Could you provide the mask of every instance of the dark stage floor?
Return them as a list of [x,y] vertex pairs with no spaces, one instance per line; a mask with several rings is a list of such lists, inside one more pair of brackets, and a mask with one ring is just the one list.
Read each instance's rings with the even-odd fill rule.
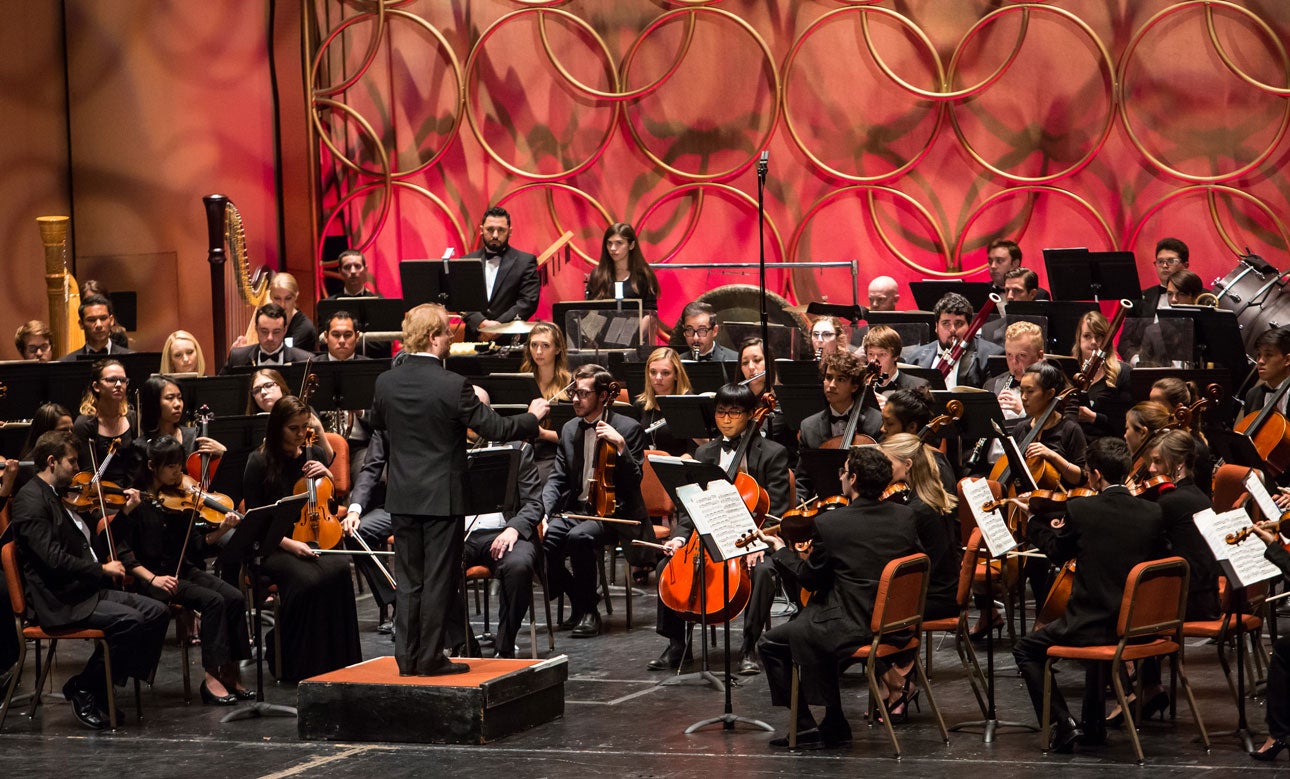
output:
[[[905,758],[896,763],[883,728],[866,729],[863,718],[867,695],[859,671],[848,673],[844,694],[856,739],[848,749],[789,754],[768,748],[769,734],[743,726],[731,733],[715,728],[687,736],[682,732],[691,722],[722,713],[723,695],[701,684],[656,686],[663,675],[646,671],[645,664],[662,650],[662,640],[653,633],[654,591],[635,594],[635,629],[624,630],[622,589],[618,589],[608,635],[579,641],[557,633],[557,651],[570,657],[564,718],[482,747],[301,742],[293,719],[266,719],[220,724],[225,708],[183,704],[178,649],[168,645],[155,688],[144,692],[145,721],[129,721],[116,734],[83,730],[57,692],[49,696],[33,723],[15,711],[0,738],[0,777],[123,775],[135,777],[336,775],[374,777],[471,775],[480,776],[746,776],[790,773],[801,776],[863,775],[876,770],[883,776],[943,776],[962,769],[979,775],[1154,776],[1232,775],[1237,771],[1290,775],[1290,761],[1268,766],[1250,761],[1230,733],[1236,727],[1236,713],[1212,647],[1199,640],[1188,648],[1189,668],[1214,745],[1211,755],[1203,754],[1185,703],[1175,723],[1152,721],[1141,730],[1148,766],[1138,769],[1127,734],[1113,730],[1109,747],[1044,757],[1036,734],[1005,732],[987,746],[978,734],[952,733],[950,746],[942,744],[929,708],[913,712],[908,724],[897,727]],[[980,716],[950,641],[936,644],[933,685],[948,725]],[[1030,708],[1004,637],[1004,646],[997,653],[999,717],[1030,722]],[[733,690],[735,712],[783,728],[788,712],[770,708],[764,678],[752,677]],[[365,658],[393,653],[389,638],[375,632],[376,612],[369,595],[358,601]],[[54,690],[82,664],[87,650],[76,641],[61,649]],[[1058,677],[1077,704],[1083,673],[1072,669]],[[269,685],[269,701],[295,704],[295,688]],[[1263,709],[1251,701],[1248,718],[1261,744]],[[529,652],[527,628],[519,635],[522,654]],[[201,678],[194,651],[194,687]],[[546,649],[545,635],[539,632],[539,649]],[[32,680],[30,659],[24,687]]]

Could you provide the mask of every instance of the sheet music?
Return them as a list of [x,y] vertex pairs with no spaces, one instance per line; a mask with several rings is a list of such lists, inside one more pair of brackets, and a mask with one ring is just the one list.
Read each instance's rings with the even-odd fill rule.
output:
[[700,535],[709,536],[719,551],[721,561],[769,549],[765,543],[756,541],[741,549],[735,546],[736,540],[753,532],[757,526],[734,485],[724,481],[709,482],[706,489],[696,484],[685,484],[676,489],[677,496],[686,509]]
[[[1282,516],[1283,512],[1276,504],[1273,498],[1269,493],[1256,471],[1251,470],[1246,476],[1243,482],[1251,497],[1259,508],[1265,519],[1270,520],[1278,519]],[[1281,536],[1283,541],[1290,542],[1290,538],[1282,531]]]
[[[1019,485],[1021,492],[1032,492],[1038,489],[1034,479],[1026,466],[1026,459],[1017,441],[1009,436],[1006,436],[998,440],[1004,450],[1004,456],[1009,458],[1009,479]],[[1012,462],[1020,464],[1020,468],[1011,467]]]
[[999,558],[1009,551],[1016,548],[1018,544],[998,508],[988,513],[982,510],[983,506],[995,499],[987,479],[971,478],[962,482],[963,493],[975,520],[982,533],[983,539],[992,558]]
[[1266,580],[1280,578],[1282,571],[1263,557],[1266,546],[1257,536],[1252,535],[1236,545],[1227,544],[1225,537],[1252,525],[1252,520],[1244,508],[1238,508],[1218,515],[1210,507],[1193,515],[1193,521],[1219,562],[1224,572],[1236,586],[1243,587]]

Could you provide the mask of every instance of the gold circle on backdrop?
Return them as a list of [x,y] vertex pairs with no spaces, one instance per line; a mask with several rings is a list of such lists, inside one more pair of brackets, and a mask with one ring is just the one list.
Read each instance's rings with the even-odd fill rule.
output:
[[[524,170],[517,165],[507,161],[487,142],[466,96],[465,111],[468,123],[477,140],[491,159],[512,173],[523,178],[539,181],[553,182],[573,175],[586,169],[602,156],[613,136],[613,130],[620,112],[620,102],[610,101],[611,117],[601,141],[594,152],[582,161],[565,170],[547,174]],[[467,59],[463,79],[463,90],[468,90],[471,76],[486,43],[501,27],[518,18],[531,15],[555,14],[570,21],[595,41],[605,63],[612,63],[612,56],[603,40],[588,22],[568,12],[556,9],[533,8],[514,11],[499,18],[484,31],[472,47]],[[618,88],[618,75],[612,67],[607,67],[606,71],[616,92]]]
[[[869,30],[868,13],[876,13],[893,19],[906,28],[924,45],[932,60],[938,85],[944,84],[944,70],[933,43],[919,27],[906,17],[893,11],[876,7],[857,5],[833,10],[823,15],[810,25],[794,42],[784,62],[782,80],[782,112],[787,130],[798,149],[818,168],[839,179],[855,183],[869,183],[889,180],[900,176],[912,169],[929,153],[940,132],[944,119],[943,103],[935,102],[936,119],[928,138],[920,152],[888,172],[869,176],[845,173],[827,164],[809,148],[798,132],[789,105],[789,89],[793,67],[806,40],[826,25],[845,14],[859,12],[867,48],[881,69],[899,86],[909,91],[907,82],[894,75],[878,55]],[[922,90],[912,92],[918,97]]]
[[656,166],[676,176],[693,181],[713,181],[729,178],[751,165],[761,151],[770,142],[779,117],[782,82],[769,44],[752,25],[733,13],[718,8],[699,6],[673,10],[658,17],[645,28],[629,50],[622,64],[622,83],[629,83],[629,72],[640,45],[653,31],[682,14],[694,15],[708,13],[735,23],[756,43],[763,53],[766,66],[770,68],[772,79],[772,108],[768,127],[764,135],[753,147],[754,151],[748,158],[727,170],[716,173],[692,173],[683,171],[667,163],[650,149],[642,139],[630,113],[624,114],[624,121],[636,144],[638,150]]
[[[369,68],[380,48],[385,27],[385,19],[389,7],[384,3],[378,3],[376,12],[363,12],[347,18],[331,30],[318,46],[310,70],[308,83],[311,97],[327,97],[344,92],[356,83]],[[323,58],[333,41],[350,26],[375,16],[375,27],[368,41],[368,45],[358,67],[350,77],[343,79],[340,83],[329,86],[318,85]]]
[[1148,31],[1164,19],[1191,8],[1204,7],[1211,36],[1221,58],[1237,76],[1259,88],[1268,91],[1267,86],[1250,80],[1232,64],[1217,40],[1216,32],[1213,27],[1212,6],[1219,6],[1246,16],[1256,24],[1271,40],[1280,56],[1284,69],[1290,81],[1290,56],[1270,26],[1252,12],[1223,0],[1187,0],[1159,11],[1134,33],[1121,57],[1117,75],[1120,90],[1119,111],[1122,123],[1131,143],[1147,161],[1161,171],[1181,180],[1196,183],[1218,183],[1230,181],[1249,173],[1269,158],[1283,139],[1290,124],[1290,101],[1284,101],[1281,122],[1271,143],[1249,163],[1229,172],[1206,176],[1186,173],[1170,165],[1148,150],[1137,134],[1130,119],[1126,91],[1127,72],[1134,53]]
[[[362,240],[356,248],[361,251],[372,245],[385,224],[390,207],[389,202],[395,189],[406,189],[422,196],[439,208],[453,225],[462,246],[466,246],[466,237],[461,222],[451,209],[434,193],[419,185],[404,181],[391,181],[387,187],[381,182],[375,182],[359,186],[345,195],[322,222],[319,235],[327,235],[330,227],[352,201],[380,188],[384,189],[381,217],[369,236]],[[317,261],[321,266],[323,247],[320,241],[317,250]]]
[[[1022,3],[1015,5],[1001,7],[983,17],[970,28],[956,47],[948,69],[948,80],[951,87],[962,55],[968,43],[987,26],[996,19],[1011,13],[1021,12],[1026,19],[1031,11],[1056,14],[1073,24],[1086,35],[1096,48],[1109,80],[1107,117],[1096,141],[1082,157],[1070,166],[1055,173],[1041,176],[1024,176],[1008,172],[992,164],[974,149],[960,126],[952,103],[949,114],[951,124],[963,150],[981,166],[1001,177],[1013,181],[1028,184],[1046,184],[1072,175],[1087,165],[1100,151],[1108,138],[1115,121],[1116,93],[1116,67],[1109,50],[1089,25],[1073,13],[1057,7],[1032,3]],[[1017,49],[1024,44],[1024,39],[1015,49],[1011,56],[1015,57]]]
[[386,151],[375,131],[367,120],[354,109],[343,103],[327,98],[314,99],[315,110],[313,111],[315,124],[320,123],[318,108],[333,109],[343,114],[349,115],[362,131],[368,136],[373,147],[376,151],[381,168],[376,171],[371,171],[350,160],[338,151],[327,134],[320,132],[320,138],[327,147],[338,160],[358,173],[382,179],[374,185],[383,187],[387,190],[382,202],[382,209],[377,221],[383,223],[390,207],[388,193],[391,181],[389,161]]
[[[624,79],[621,73],[615,83],[613,91],[598,90],[582,83],[569,72],[560,61],[551,47],[546,29],[545,15],[539,12],[538,15],[540,39],[549,61],[569,84],[579,91],[592,97],[609,101],[625,101],[638,98],[656,91],[664,83],[678,70],[690,48],[695,27],[695,14],[689,14],[685,38],[672,64],[661,77],[650,85],[633,90],[621,91],[620,86]],[[601,38],[601,44],[607,53],[608,47]]]
[[[1048,185],[1020,185],[1001,190],[985,200],[971,213],[961,229],[952,254],[955,262],[961,263],[963,246],[975,221],[989,208],[998,202],[1014,195],[1026,193],[1054,195],[1072,201],[1089,213],[1103,230],[1109,249],[1114,250],[1117,246],[1114,234],[1109,224],[1097,209],[1085,198],[1068,190]],[[987,266],[983,264],[963,273],[969,275],[984,270]]]
[[1197,184],[1174,191],[1157,200],[1139,219],[1131,233],[1125,248],[1131,251],[1148,221],[1165,206],[1183,198],[1198,193],[1205,193],[1211,218],[1221,239],[1233,253],[1239,255],[1244,253],[1244,248],[1229,235],[1218,214],[1216,195],[1224,194],[1250,203],[1260,210],[1274,224],[1281,235],[1284,248],[1290,247],[1290,234],[1273,208],[1259,198],[1241,189],[1221,184]]
[[[568,184],[553,182],[535,182],[522,185],[505,193],[495,203],[500,206],[514,198],[531,190],[538,189],[542,190],[546,197],[548,214],[551,218],[557,235],[562,235],[566,231],[559,218],[554,201],[554,192],[563,191],[581,198],[594,208],[604,219],[607,226],[614,221],[609,213],[598,200],[583,190]],[[594,258],[582,250],[576,243],[571,241],[568,245],[577,256],[594,267],[598,262],[598,258]]]
[[[389,172],[389,177],[397,179],[411,176],[437,163],[451,147],[459,131],[465,107],[465,94],[460,63],[445,36],[435,27],[423,19],[405,11],[392,9],[387,12],[391,18],[407,19],[426,30],[446,53],[451,65],[454,78],[453,84],[457,93],[456,106],[453,112],[451,125],[443,134],[444,140],[439,149],[427,159],[408,169]],[[320,139],[329,150],[354,171],[374,176],[386,173],[368,170],[342,153],[330,139],[330,134],[321,126],[318,112],[314,110],[312,119]],[[326,39],[329,44],[349,26],[361,20],[361,17],[351,17],[333,30]],[[333,107],[344,104],[337,101],[323,100],[324,96],[335,92],[319,90],[313,94],[313,105],[327,105]],[[370,60],[350,79],[345,80],[347,84],[356,83],[367,70]],[[325,49],[320,49],[314,63],[315,78]],[[375,140],[378,136],[364,118],[363,123]],[[384,163],[388,171],[390,153],[386,151]],[[349,113],[358,118],[358,111],[349,108]]]

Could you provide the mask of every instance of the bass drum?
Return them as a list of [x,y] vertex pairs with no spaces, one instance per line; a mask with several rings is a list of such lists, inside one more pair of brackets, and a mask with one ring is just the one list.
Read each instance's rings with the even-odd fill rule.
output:
[[1243,256],[1236,268],[1220,279],[1216,279],[1213,284],[1217,307],[1235,313],[1247,354],[1255,354],[1254,342],[1266,330],[1290,324],[1290,294],[1285,294],[1286,276],[1257,255]]
[[[706,303],[714,308],[718,324],[722,326],[718,334],[718,342],[734,350],[738,350],[738,344],[733,338],[731,329],[724,326],[728,323],[755,323],[760,324],[760,287],[753,285],[726,285],[709,290],[695,301]],[[811,325],[804,315],[787,310],[791,304],[778,294],[767,290],[767,317],[770,324],[789,328],[795,348],[795,354],[775,354],[777,358],[810,354],[809,334]],[[671,332],[668,345],[684,357],[689,350],[682,329],[682,323],[679,319]],[[773,345],[777,340],[772,333],[771,340]]]

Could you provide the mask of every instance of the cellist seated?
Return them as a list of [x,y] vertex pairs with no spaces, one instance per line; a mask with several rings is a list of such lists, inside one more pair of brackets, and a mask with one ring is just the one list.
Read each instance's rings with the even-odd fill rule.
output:
[[[825,357],[819,366],[827,407],[819,412],[803,419],[799,429],[800,450],[820,449],[829,439],[843,435],[855,404],[860,401],[864,385],[862,381],[865,366],[857,356],[844,350]],[[875,403],[862,410],[854,432],[875,439],[881,434],[882,416]],[[814,497],[813,486],[799,458],[796,490],[798,503]]]
[[[697,460],[718,465],[728,472],[758,404],[758,399],[748,387],[737,384],[726,384],[717,391],[715,399],[716,424],[722,436],[700,446],[694,455]],[[752,578],[752,592],[744,614],[743,640],[737,672],[746,675],[761,673],[755,651],[757,641],[768,624],[771,605],[779,584],[778,574],[761,552],[742,557]],[[780,517],[790,508],[787,449],[754,430],[738,468],[751,476],[769,497],[768,513]],[[649,670],[676,670],[689,658],[685,624],[680,614],[665,605],[660,597],[655,631],[669,640],[668,646],[659,657],[648,664]],[[672,537],[664,545],[668,557],[659,566],[659,580],[662,586],[665,567],[674,552],[684,546],[694,532],[693,522],[684,510],[678,506],[678,520]],[[843,357],[844,352],[826,358]]]

